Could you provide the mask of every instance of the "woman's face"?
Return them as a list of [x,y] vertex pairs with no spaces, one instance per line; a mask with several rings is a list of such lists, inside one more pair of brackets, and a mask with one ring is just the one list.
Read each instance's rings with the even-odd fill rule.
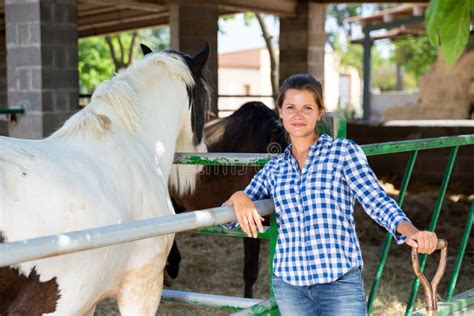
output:
[[319,120],[321,116],[321,112],[316,102],[314,94],[307,90],[288,89],[285,96],[280,112],[280,118],[282,119],[285,130],[290,134],[291,138],[314,136],[316,124]]

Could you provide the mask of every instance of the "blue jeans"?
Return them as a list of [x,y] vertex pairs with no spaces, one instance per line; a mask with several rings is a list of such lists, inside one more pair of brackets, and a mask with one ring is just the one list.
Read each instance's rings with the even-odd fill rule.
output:
[[343,277],[330,283],[307,286],[296,286],[286,283],[279,277],[273,275],[273,288],[276,301],[280,312],[282,316],[293,315],[301,316],[306,315],[332,316],[347,315],[354,316],[367,315],[363,279],[359,268],[354,268],[346,273]]

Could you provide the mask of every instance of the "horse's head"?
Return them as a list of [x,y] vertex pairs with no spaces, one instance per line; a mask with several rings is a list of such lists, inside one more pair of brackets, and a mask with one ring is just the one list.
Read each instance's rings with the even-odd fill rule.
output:
[[[188,110],[182,117],[183,119],[178,137],[176,141],[176,152],[206,152],[207,150],[203,140],[203,128],[206,121],[209,106],[211,99],[209,89],[203,76],[203,69],[207,61],[209,54],[209,45],[207,42],[202,50],[193,57],[187,54],[171,50],[165,51],[165,54],[170,55],[180,60],[186,65],[193,80],[193,85],[187,84]],[[197,171],[202,170],[201,166],[193,166],[173,165],[169,179],[171,187],[179,194],[183,194],[190,190],[194,190],[195,184],[195,178]],[[142,51],[145,56],[153,53],[151,49],[145,45],[140,44]]]

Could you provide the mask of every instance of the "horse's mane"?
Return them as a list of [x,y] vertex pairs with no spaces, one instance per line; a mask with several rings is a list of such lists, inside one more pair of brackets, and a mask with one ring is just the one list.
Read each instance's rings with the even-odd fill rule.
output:
[[66,137],[75,134],[80,131],[89,131],[99,136],[105,133],[108,129],[110,125],[110,119],[106,116],[95,113],[91,105],[96,102],[104,102],[111,106],[122,122],[125,127],[126,131],[132,134],[138,129],[139,119],[142,114],[139,97],[137,92],[149,85],[160,77],[167,73],[169,75],[183,80],[188,88],[192,87],[195,83],[191,72],[186,64],[179,55],[175,54],[162,53],[146,55],[142,60],[137,61],[125,70],[118,73],[110,80],[105,81],[99,85],[93,94],[92,99],[90,104],[67,120],[63,126],[50,137]]
[[[265,153],[272,151],[272,153],[282,152],[287,143],[283,126],[276,113],[261,102],[247,102],[231,115],[216,122],[212,121],[206,125],[205,130],[207,144],[209,152],[255,152],[255,146],[252,146],[247,149],[243,148],[242,144],[258,144],[257,152]],[[234,136],[239,134],[239,138]]]

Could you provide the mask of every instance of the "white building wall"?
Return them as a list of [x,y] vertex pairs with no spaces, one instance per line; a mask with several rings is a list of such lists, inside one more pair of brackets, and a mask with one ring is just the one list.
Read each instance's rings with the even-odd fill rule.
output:
[[[245,85],[250,85],[249,95],[272,95],[270,76],[271,69],[268,51],[265,49],[260,49],[260,68],[255,68],[219,67],[218,71],[219,85],[219,95],[242,95],[246,94]],[[350,104],[355,110],[357,115],[362,113],[361,99],[362,85],[360,77],[357,71],[354,67],[345,67],[341,69],[338,56],[332,53],[325,53],[325,70],[323,91],[325,104],[329,112],[337,110],[339,102],[340,84],[340,73],[350,76]],[[274,108],[274,102],[272,97],[250,97],[246,98],[238,97],[220,97],[218,106],[220,111],[220,117],[229,115],[243,104],[250,101],[258,101],[262,102],[271,108]]]
[[336,109],[339,102],[339,73],[337,69],[337,64],[338,64],[334,55],[330,53],[325,53],[324,68],[325,66],[324,77],[324,81],[323,92],[325,105],[328,111],[332,112]]

